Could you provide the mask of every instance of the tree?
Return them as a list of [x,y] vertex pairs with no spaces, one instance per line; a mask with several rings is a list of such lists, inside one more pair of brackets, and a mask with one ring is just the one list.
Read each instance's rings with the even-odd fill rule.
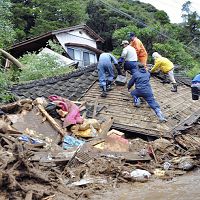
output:
[[159,21],[161,24],[162,25],[171,23],[170,22],[170,21],[169,17],[166,12],[165,12],[161,10],[157,11],[155,13],[155,19]]
[[0,2],[0,48],[4,48],[4,49],[9,47],[13,42],[15,38],[15,33],[13,29],[13,26],[10,20],[10,19],[12,16],[12,14],[10,10],[11,5],[10,0],[6,0],[2,1],[2,0]]
[[18,40],[22,40],[26,38],[41,34],[49,31],[67,27],[79,24],[84,22],[86,16],[85,13],[85,8],[87,1],[75,0],[66,1],[60,0],[12,0],[13,4],[12,11],[14,15],[13,21],[15,25],[15,29],[18,36]]
[[[183,4],[182,9],[183,14],[182,16],[184,20],[182,33],[180,33],[180,41],[181,41],[192,49],[195,54],[195,51],[199,51],[200,44],[200,40],[198,39],[200,36],[200,17],[196,11],[194,12],[191,11],[191,3],[192,2],[188,1]],[[195,57],[200,59],[200,55],[196,53]]]

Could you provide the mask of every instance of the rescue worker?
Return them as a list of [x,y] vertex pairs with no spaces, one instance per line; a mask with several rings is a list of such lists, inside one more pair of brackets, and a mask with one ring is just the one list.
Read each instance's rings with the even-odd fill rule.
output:
[[137,38],[133,32],[131,32],[130,35],[130,45],[135,48],[137,54],[138,60],[141,63],[146,67],[144,68],[147,68],[147,64],[148,54],[142,42]]
[[[152,89],[150,83],[150,73],[145,69],[144,65],[139,63],[138,65],[138,69],[136,70],[132,73],[132,77],[128,83],[128,92],[135,83],[135,89],[129,94],[131,94],[133,98],[134,106],[139,107],[140,105],[140,98],[138,97],[143,97],[144,99],[148,104],[154,111],[158,118],[160,122],[164,122],[167,121],[162,113],[159,105],[156,101],[154,97]],[[130,69],[126,69],[129,70],[130,72]]]
[[197,75],[193,78],[191,87],[192,97],[193,100],[198,100],[200,95],[200,74]]
[[118,62],[116,58],[111,54],[109,53],[102,53],[99,58],[99,61],[97,66],[98,72],[99,81],[99,85],[102,91],[101,97],[105,97],[107,96],[107,92],[111,87],[112,82],[113,84],[114,77],[114,73],[113,64],[117,66],[118,66]]
[[126,71],[126,68],[133,70],[137,68],[137,63],[138,65],[137,60],[138,60],[137,56],[136,51],[132,46],[130,46],[128,41],[127,40],[123,40],[125,41],[122,41],[121,45],[123,46],[123,50],[121,56],[118,61],[119,63],[123,63],[124,61],[124,68]]
[[173,70],[174,72],[174,66],[172,62],[168,59],[164,57],[161,56],[158,52],[154,52],[152,55],[152,56],[155,61],[154,65],[150,71],[150,73],[152,73],[158,70],[162,71],[166,76],[166,73],[169,77],[170,81],[171,81],[173,86],[171,90],[173,92],[177,92],[177,86],[176,79],[175,81]]

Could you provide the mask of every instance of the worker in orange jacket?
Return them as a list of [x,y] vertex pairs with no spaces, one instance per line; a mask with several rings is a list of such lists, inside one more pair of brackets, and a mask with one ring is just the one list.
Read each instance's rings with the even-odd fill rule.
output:
[[142,42],[137,38],[133,32],[131,32],[130,35],[130,45],[135,48],[138,58],[138,61],[144,65],[145,67],[146,69],[147,67],[147,63],[148,55],[146,50]]

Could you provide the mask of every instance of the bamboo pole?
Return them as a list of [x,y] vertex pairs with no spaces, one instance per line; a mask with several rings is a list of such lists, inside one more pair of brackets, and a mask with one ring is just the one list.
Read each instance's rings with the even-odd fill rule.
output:
[[0,48],[0,52],[8,59],[19,68],[23,68],[23,64],[17,60],[17,59],[7,52]]

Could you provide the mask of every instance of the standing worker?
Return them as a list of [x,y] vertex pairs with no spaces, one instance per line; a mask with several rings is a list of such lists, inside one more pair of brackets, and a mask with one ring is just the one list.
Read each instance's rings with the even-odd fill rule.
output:
[[127,70],[131,71],[137,69],[137,63],[138,65],[137,59],[138,61],[137,54],[135,48],[134,48],[131,46],[130,46],[128,41],[127,40],[123,40],[125,41],[122,41],[121,45],[123,46],[123,50],[120,58],[118,61],[120,63],[124,62],[124,69]]
[[130,45],[135,48],[138,58],[138,61],[144,65],[145,67],[146,69],[147,67],[147,63],[148,55],[146,50],[142,42],[137,38],[133,32],[131,32],[130,35]]
[[98,72],[99,81],[99,85],[102,91],[101,97],[106,97],[107,95],[107,90],[109,90],[114,79],[114,71],[112,63],[117,66],[118,66],[118,62],[117,60],[112,54],[108,53],[102,53],[99,58],[99,61],[97,66]]
[[174,77],[174,72],[173,74],[174,67],[173,63],[168,59],[164,57],[161,56],[158,52],[154,52],[152,55],[152,56],[155,61],[155,63],[153,67],[150,72],[152,73],[156,71],[157,70],[159,70],[163,72],[163,73],[168,75],[171,82],[172,82],[173,86],[171,90],[173,92],[177,92],[177,85],[176,81]]
[[135,88],[131,93],[134,102],[134,106],[139,107],[140,105],[140,101],[139,97],[143,97],[145,100],[154,111],[159,119],[160,122],[165,122],[166,120],[162,113],[159,105],[156,101],[154,97],[152,89],[150,83],[150,73],[145,69],[144,65],[140,64],[138,64],[138,70],[136,70],[132,73],[132,77],[128,83],[128,92],[135,83]]

